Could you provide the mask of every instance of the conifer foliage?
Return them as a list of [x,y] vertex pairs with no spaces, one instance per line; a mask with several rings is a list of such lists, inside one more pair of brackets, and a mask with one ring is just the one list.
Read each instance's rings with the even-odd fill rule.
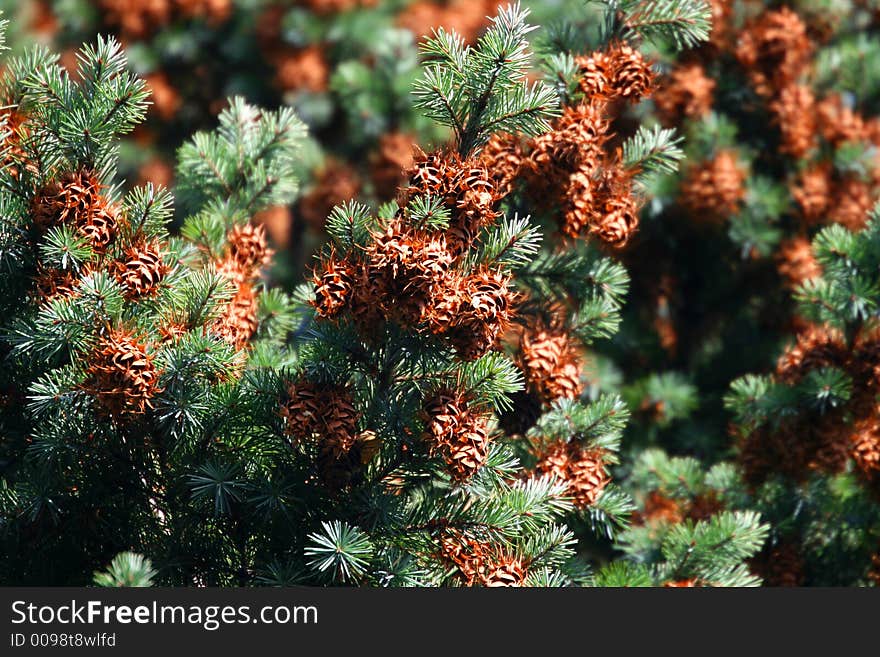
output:
[[[502,8],[475,42],[440,28],[422,42],[423,71],[413,87],[413,106],[452,133],[450,143],[414,152],[393,201],[374,208],[353,200],[334,207],[325,221],[329,238],[308,278],[289,295],[267,286],[260,272],[273,257],[264,232],[251,221],[258,211],[293,201],[304,126],[290,108],[269,112],[232,97],[213,132],[198,132],[179,149],[175,195],[151,183],[124,194],[116,175],[118,139],[142,120],[149,95],[112,38],[81,49],[77,71],[68,73],[42,48],[9,62],[2,87],[6,122],[0,190],[0,356],[5,364],[0,377],[0,535],[6,555],[0,575],[7,582],[125,585],[339,584],[365,586],[753,585],[761,582],[746,563],[763,545],[768,526],[729,489],[740,485],[724,465],[704,477],[633,471],[634,498],[613,479],[629,414],[622,398],[590,384],[588,347],[617,333],[629,277],[617,254],[639,234],[640,211],[683,155],[676,131],[641,120],[658,78],[651,50],[691,48],[708,38],[710,6],[699,0],[600,3],[598,30],[587,39],[573,23],[539,35],[519,4]],[[677,510],[660,532],[626,527],[632,510],[653,524],[641,487],[675,487]],[[593,572],[586,557],[597,545],[624,558]],[[671,459],[666,471],[689,470],[690,462]]]

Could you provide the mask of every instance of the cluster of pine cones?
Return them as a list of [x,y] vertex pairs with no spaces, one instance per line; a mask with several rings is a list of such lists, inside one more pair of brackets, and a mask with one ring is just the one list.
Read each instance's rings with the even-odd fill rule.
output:
[[[498,219],[496,207],[500,197],[485,167],[474,161],[462,161],[454,154],[436,154],[420,159],[410,177],[410,186],[404,190],[397,216],[383,221],[381,228],[373,232],[367,245],[339,256],[331,253],[314,276],[316,315],[322,319],[349,319],[358,327],[366,340],[382,332],[385,322],[390,320],[424,333],[439,336],[450,344],[463,360],[474,360],[492,348],[506,329],[515,311],[517,299],[509,273],[484,267],[465,272],[458,266],[482,229]],[[429,196],[442,199],[451,216],[449,225],[444,231],[413,227],[407,217],[406,204],[416,196]]]
[[744,431],[740,440],[740,457],[747,480],[758,484],[774,474],[782,473],[795,481],[805,480],[813,471],[836,473],[844,471],[851,459],[870,489],[880,492],[880,410],[876,402],[880,370],[880,331],[873,329],[857,335],[849,343],[840,332],[832,328],[808,325],[798,333],[796,342],[778,359],[775,375],[776,380],[785,385],[796,385],[813,372],[826,367],[839,368],[851,377],[853,384],[850,398],[846,403],[819,416],[807,412],[784,418],[775,424],[770,422]]

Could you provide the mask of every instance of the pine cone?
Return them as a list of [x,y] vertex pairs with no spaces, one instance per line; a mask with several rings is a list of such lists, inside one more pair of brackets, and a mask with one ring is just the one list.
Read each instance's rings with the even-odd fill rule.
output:
[[539,325],[523,332],[520,343],[518,363],[525,375],[525,382],[530,391],[534,392],[544,404],[548,404],[559,398],[575,399],[580,395],[583,388],[580,380],[581,364],[577,348],[568,333],[561,328]]
[[723,150],[717,153],[713,159],[691,167],[681,185],[682,204],[694,214],[710,220],[720,220],[735,212],[745,196],[745,182],[746,174],[739,164],[735,152]]
[[613,92],[612,84],[615,78],[615,62],[609,54],[603,51],[596,51],[588,56],[579,56],[575,58],[575,63],[578,67],[579,75],[578,86],[587,101],[602,99],[609,97]]
[[314,93],[326,92],[330,76],[330,69],[325,57],[326,46],[320,45],[311,45],[303,48],[292,47],[288,46],[275,49],[269,57],[276,70],[275,75],[275,83],[282,91],[306,91]]
[[429,447],[431,453],[441,456],[445,462],[453,479],[459,482],[465,481],[474,475],[484,463],[488,453],[489,442],[488,417],[469,407],[467,399],[462,394],[447,390],[441,390],[424,405],[423,418],[426,424],[425,440]]
[[479,158],[480,163],[486,170],[491,178],[495,196],[499,199],[503,198],[510,194],[522,168],[524,157],[519,137],[505,133],[495,133],[489,140],[480,153]]
[[489,556],[488,546],[483,543],[465,535],[462,531],[454,528],[443,528],[440,532],[438,537],[439,549],[437,555],[440,559],[457,568],[459,577],[466,586],[472,586],[483,579]]
[[869,479],[875,478],[880,470],[880,422],[875,414],[856,423],[851,439],[852,456],[861,473]]
[[345,259],[339,259],[331,255],[320,273],[316,272],[313,278],[315,289],[315,299],[312,303],[316,309],[316,314],[319,318],[330,319],[338,317],[348,303],[353,293],[353,287],[356,277],[355,266]]
[[676,580],[672,580],[664,582],[663,585],[664,588],[688,588],[697,587],[699,580],[696,578],[688,578],[690,579]]
[[279,412],[285,423],[285,431],[294,443],[304,443],[318,440],[326,450],[325,459],[329,453],[336,459],[340,458],[351,450],[358,438],[357,423],[361,415],[355,410],[350,393],[344,387],[333,385],[317,385],[304,378],[290,384],[287,390],[287,398]]
[[795,12],[785,6],[777,10],[767,10],[741,32],[735,54],[741,65],[746,69],[755,91],[762,96],[771,97],[777,90],[785,88],[795,81],[808,64],[812,53],[812,47],[805,24]]
[[500,273],[485,269],[479,269],[464,279],[455,294],[460,294],[460,300],[450,326],[446,333],[450,342],[462,360],[475,360],[494,347],[508,326],[518,299],[511,287],[511,277]]
[[115,275],[117,280],[126,290],[127,296],[132,297],[148,296],[157,293],[160,284],[168,272],[168,268],[163,261],[160,244],[156,241],[146,243],[137,243],[126,248],[124,258],[115,264]]
[[492,224],[500,214],[493,208],[500,197],[486,168],[476,160],[461,160],[456,153],[437,152],[430,155],[422,154],[416,158],[416,163],[409,177],[409,187],[402,192],[399,204],[406,205],[415,195],[429,195],[442,198],[445,204],[453,213],[445,236],[448,249],[456,260],[469,249],[481,228]]
[[776,376],[783,382],[790,385],[796,384],[812,370],[828,367],[844,367],[848,357],[848,350],[841,334],[833,329],[816,326],[812,326],[797,335],[796,343],[787,349],[778,360],[776,370]]
[[656,524],[660,523],[677,524],[681,522],[684,518],[684,514],[678,503],[672,499],[655,490],[648,493],[644,501],[642,510],[633,513],[632,522],[635,525]]
[[0,119],[5,127],[5,134],[2,140],[2,152],[5,153],[1,163],[14,179],[19,179],[21,166],[29,167],[28,157],[22,146],[22,142],[29,132],[24,114],[11,107],[0,108]]
[[777,258],[777,270],[786,282],[786,286],[790,289],[794,289],[807,280],[820,276],[822,272],[821,268],[813,253],[810,241],[806,237],[798,236],[780,242]]
[[548,191],[574,172],[582,171],[589,179],[597,169],[604,156],[604,147],[609,137],[610,122],[601,103],[586,103],[564,108],[562,116],[557,120],[552,130],[534,138],[531,143],[531,151],[526,163],[530,184],[535,190],[536,197]]
[[493,560],[482,579],[481,584],[486,587],[519,587],[523,586],[527,575],[526,570],[521,559],[513,556],[501,555]]
[[638,227],[638,204],[632,194],[628,176],[621,166],[616,165],[607,165],[596,178],[591,178],[584,169],[580,169],[569,178],[563,210],[560,220],[560,230],[564,235],[574,238],[581,237],[586,233],[598,239],[606,245],[615,248],[621,248],[626,244]]
[[151,93],[152,108],[163,121],[170,121],[176,116],[182,104],[182,100],[177,90],[163,71],[160,70],[144,76],[144,80]]
[[35,224],[44,229],[61,224],[73,226],[84,236],[97,253],[103,253],[115,237],[119,224],[114,207],[100,194],[101,186],[94,174],[86,170],[82,170],[64,175],[60,180],[49,184],[37,193],[32,202],[32,214]]
[[649,96],[653,89],[656,76],[651,67],[651,62],[646,59],[639,50],[633,48],[625,43],[618,43],[609,48],[608,55],[611,60],[614,74],[611,85],[614,95],[635,103],[639,102],[643,97]]
[[268,247],[264,227],[250,224],[238,225],[233,226],[227,236],[228,245],[226,255],[217,265],[217,270],[230,280],[237,284],[252,282],[258,278],[259,270],[269,262],[272,252]]
[[715,86],[715,81],[707,76],[702,65],[698,63],[684,63],[673,69],[655,93],[653,99],[662,120],[668,125],[677,125],[684,118],[699,118],[711,111]]
[[837,94],[832,94],[818,103],[816,109],[820,130],[824,139],[836,147],[845,142],[869,140],[869,132],[864,120],[861,116],[845,104],[843,98]]
[[798,84],[791,84],[781,90],[776,98],[769,105],[769,109],[773,115],[774,122],[780,130],[781,136],[780,152],[795,158],[801,159],[808,155],[816,146],[817,127],[815,98],[810,87]]
[[223,313],[211,324],[211,330],[222,339],[239,350],[245,348],[258,327],[258,321],[257,317],[258,303],[256,292],[250,284],[244,283],[238,286],[236,293],[230,302],[225,305]]
[[115,330],[102,337],[90,356],[88,362],[86,389],[95,396],[101,407],[107,412],[114,416],[143,413],[147,408],[152,408],[152,398],[160,391],[158,384],[160,374],[153,362],[153,356],[146,351],[146,347],[137,341],[133,335],[123,330]]
[[797,545],[790,541],[783,541],[771,547],[765,548],[761,553],[751,560],[752,570],[764,580],[764,586],[775,587],[791,587],[802,586],[805,580],[805,564]]
[[838,223],[852,231],[858,231],[864,228],[867,223],[869,211],[873,208],[876,200],[876,193],[869,184],[859,178],[850,176],[845,178],[834,185],[832,196],[834,201],[829,208],[828,220],[833,223]]
[[[68,297],[74,294],[79,278],[69,270],[63,270],[48,268],[42,265],[38,265],[37,274],[34,279],[36,286],[36,298],[41,302],[46,302],[58,298]],[[88,272],[82,272],[83,275]]]
[[587,448],[564,441],[556,441],[545,447],[538,455],[538,461],[534,473],[539,476],[550,474],[566,484],[568,493],[574,500],[575,507],[585,508],[594,504],[610,481],[610,476],[606,473],[603,450],[596,448]]
[[829,209],[832,190],[831,172],[830,167],[823,165],[817,165],[802,172],[799,176],[797,183],[792,186],[791,194],[801,211],[801,216],[808,225],[813,225],[824,220]]

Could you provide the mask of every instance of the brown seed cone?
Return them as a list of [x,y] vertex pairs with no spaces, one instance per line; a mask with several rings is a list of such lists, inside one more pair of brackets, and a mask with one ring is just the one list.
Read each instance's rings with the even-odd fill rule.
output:
[[653,97],[654,102],[662,121],[667,125],[678,125],[683,118],[698,118],[708,113],[712,108],[715,85],[715,81],[706,75],[705,70],[701,64],[694,62],[679,65],[670,72],[659,86]]
[[[463,360],[475,360],[494,347],[509,325],[518,297],[511,287],[511,276],[486,269],[480,269],[458,282],[454,289],[448,291],[450,304],[443,297],[427,313],[428,324],[435,333],[445,333],[458,354]],[[441,323],[447,317],[451,318],[445,327]]]
[[422,416],[426,426],[425,440],[432,455],[439,455],[445,462],[450,474],[455,481],[462,482],[473,476],[483,464],[488,454],[489,442],[488,417],[470,407],[465,396],[450,390],[441,390],[425,404]]
[[317,317],[324,319],[332,319],[338,317],[350,301],[356,276],[355,266],[346,259],[339,259],[332,253],[329,258],[313,276],[313,283],[315,287],[315,299],[311,303],[315,307]]
[[152,295],[157,292],[162,281],[168,272],[168,268],[162,257],[161,246],[158,241],[153,240],[149,242],[138,242],[126,248],[123,259],[114,264],[114,273],[117,280],[126,290],[126,295],[131,298]]
[[523,332],[520,340],[518,363],[524,374],[527,387],[546,405],[559,398],[575,399],[581,394],[583,387],[580,379],[581,361],[576,344],[567,331],[559,327],[537,325]]
[[838,412],[830,412],[817,419],[812,417],[802,416],[787,418],[776,427],[764,425],[748,432],[739,439],[739,457],[746,481],[753,485],[761,483],[770,477],[781,475],[795,482],[803,481],[814,472],[837,474],[845,470],[849,459],[850,442],[847,424]]
[[675,580],[670,580],[663,583],[663,588],[690,588],[699,586],[699,580],[696,578],[689,578],[691,579]]
[[796,384],[812,370],[827,367],[845,367],[848,357],[848,351],[842,335],[835,329],[818,326],[812,326],[797,335],[795,344],[788,348],[777,361],[776,375],[779,380],[788,384]]
[[160,70],[144,76],[144,80],[151,93],[151,111],[154,111],[157,116],[164,121],[169,121],[175,117],[181,106],[182,100],[177,90],[164,72]]
[[664,495],[659,491],[654,490],[648,493],[644,501],[642,510],[634,511],[632,515],[632,523],[636,525],[657,524],[661,523],[676,524],[680,523],[685,517],[681,507],[678,502]]
[[264,227],[250,224],[238,225],[232,227],[227,236],[227,248],[225,256],[217,265],[218,271],[235,283],[240,284],[254,281],[258,278],[260,269],[270,261],[272,252],[268,245]]
[[643,56],[641,52],[622,42],[611,45],[606,53],[611,60],[614,73],[611,83],[612,95],[625,99],[633,103],[637,103],[643,98],[650,95],[654,86],[656,75],[652,69],[651,62]]
[[294,443],[303,443],[317,440],[337,458],[350,451],[358,438],[357,425],[361,415],[355,410],[350,392],[345,388],[337,385],[319,385],[303,379],[291,383],[288,387],[286,399],[280,409],[280,414],[285,422],[285,431]]
[[74,294],[79,277],[75,275],[70,270],[61,270],[48,268],[38,264],[37,274],[34,279],[36,285],[35,294],[37,299],[41,302],[46,302],[56,298],[61,298],[70,296]]
[[4,126],[6,134],[2,142],[2,146],[5,150],[5,155],[2,159],[2,164],[15,180],[19,177],[21,166],[30,167],[34,166],[27,162],[28,158],[22,146],[22,139],[28,135],[27,116],[13,107],[0,108],[0,120]]
[[731,20],[733,8],[733,3],[728,0],[709,0],[712,15],[711,28],[709,40],[710,44],[716,49],[720,51],[725,51],[732,50],[733,46],[734,31],[731,24]]
[[[599,195],[594,212],[594,217],[590,230],[590,234],[597,238],[605,245],[614,248],[621,248],[625,246],[636,231],[639,223],[639,204],[628,187],[623,185],[614,192],[612,187],[608,192]],[[600,192],[605,190],[600,187]]]
[[876,478],[880,468],[880,419],[875,413],[855,424],[851,438],[851,446],[852,456],[860,472],[869,479]]
[[84,385],[86,390],[95,396],[101,409],[114,416],[125,414],[139,414],[152,407],[152,398],[160,391],[158,383],[160,374],[153,361],[153,356],[147,352],[147,348],[130,333],[124,330],[114,330],[102,337],[88,359],[87,379]]
[[[880,327],[874,326],[865,327],[859,334],[849,363],[848,371],[856,383],[857,388],[862,389],[873,398],[880,386]],[[873,412],[873,403],[861,414]]]
[[705,220],[716,221],[724,219],[738,209],[745,196],[745,185],[746,173],[740,164],[734,151],[722,150],[717,153],[713,159],[690,167],[681,186],[682,204],[691,212]]
[[836,147],[842,143],[852,141],[869,140],[870,134],[868,127],[862,117],[845,104],[841,96],[837,94],[832,94],[825,98],[817,104],[816,109],[820,131],[824,139]]
[[691,500],[687,508],[686,515],[689,519],[696,521],[707,520],[724,509],[724,505],[713,490],[708,493],[697,495]]
[[125,39],[143,39],[175,20],[185,20],[200,18],[207,20],[210,24],[215,25],[226,20],[232,12],[232,4],[230,0],[149,0],[133,3],[128,0],[96,0],[101,20],[104,25],[118,31]]
[[499,555],[489,565],[481,582],[484,587],[520,587],[524,585],[527,574],[527,572],[522,560],[516,557],[507,555]]
[[606,98],[612,95],[614,90],[612,86],[615,80],[615,60],[611,55],[603,51],[597,51],[588,56],[580,56],[575,58],[575,62],[578,67],[580,77],[578,83],[579,88],[587,100],[599,98]]
[[763,585],[771,587],[792,587],[803,586],[805,579],[805,564],[798,547],[794,542],[784,541],[772,546],[765,547],[760,553],[750,560],[751,570],[763,579]]
[[461,530],[445,527],[440,532],[438,538],[439,548],[436,556],[458,570],[458,578],[467,586],[472,586],[484,578],[490,556],[489,546],[482,542],[465,535]]
[[604,156],[604,146],[608,139],[610,122],[606,114],[604,102],[592,102],[566,107],[552,130],[536,137],[532,140],[530,154],[525,164],[530,183],[540,192],[545,191],[575,171],[583,171],[589,178],[595,172]]
[[258,300],[256,292],[249,283],[243,283],[238,286],[236,293],[229,303],[225,306],[222,314],[212,322],[210,329],[223,340],[239,350],[246,348],[250,339],[258,328],[257,312],[258,308]]
[[50,183],[36,194],[31,205],[32,216],[36,225],[43,229],[62,224],[73,226],[84,236],[96,252],[103,253],[114,238],[119,227],[119,222],[116,209],[100,193],[102,186],[94,174],[86,170],[66,174],[57,181]]
[[787,7],[776,10],[769,10],[747,25],[740,34],[736,47],[735,55],[747,72],[753,87],[758,94],[769,97],[797,80],[808,64],[812,53],[812,45],[807,33],[806,25],[796,13]]
[[523,165],[524,156],[519,137],[505,133],[497,133],[492,136],[479,154],[479,161],[489,174],[493,185],[494,194],[499,200],[510,194],[516,181],[520,176]]
[[501,2],[497,0],[415,0],[397,14],[396,23],[417,35],[429,35],[432,29],[442,27],[448,31],[454,30],[468,43],[474,42],[489,22],[488,17],[495,14]]
[[768,105],[775,124],[779,128],[781,135],[780,152],[798,159],[803,158],[816,147],[817,127],[815,98],[810,87],[799,84],[790,84],[779,92],[777,97]]
[[821,276],[822,270],[813,253],[809,239],[803,236],[795,236],[781,242],[777,253],[777,270],[789,289],[794,289],[807,280]]
[[477,161],[462,161],[455,152],[436,152],[429,155],[417,154],[415,167],[409,172],[409,186],[402,191],[398,201],[403,207],[416,195],[428,195],[441,198],[452,214],[449,227],[445,233],[448,250],[455,260],[469,249],[481,228],[491,224],[499,217],[494,205],[499,198],[486,168]]
[[370,174],[375,188],[376,195],[382,200],[389,200],[395,197],[406,181],[406,172],[414,166],[414,147],[415,143],[412,136],[397,132],[389,132],[380,137],[377,151],[372,154]]
[[586,234],[594,217],[594,205],[596,201],[597,183],[592,179],[591,170],[584,168],[572,173],[567,182],[561,214],[558,219],[560,232],[565,236],[575,239]]
[[825,220],[829,209],[832,192],[832,183],[830,166],[824,165],[817,165],[803,171],[798,177],[797,182],[791,187],[791,193],[800,210],[800,215],[807,225],[814,225]]
[[605,470],[604,451],[597,448],[586,448],[573,443],[562,441],[556,441],[544,447],[538,454],[538,462],[535,468],[535,474],[539,476],[551,474],[566,484],[568,494],[572,496],[576,507],[585,508],[594,504],[611,479]]
[[345,201],[356,198],[360,194],[361,182],[355,171],[346,165],[329,158],[315,175],[315,181],[311,189],[306,192],[300,199],[296,207],[295,216],[299,217],[315,230],[323,230],[325,222],[330,213],[335,206]]
[[274,80],[277,87],[284,91],[307,91],[315,93],[326,91],[330,75],[330,69],[324,54],[326,50],[325,46],[318,44],[301,48],[286,46],[276,47],[269,53],[269,58],[275,68],[275,75]]
[[856,177],[848,177],[834,184],[832,196],[835,202],[830,205],[828,215],[829,221],[840,224],[853,231],[858,231],[864,228],[868,219],[868,213],[873,207],[876,200],[876,193],[872,188],[870,184]]

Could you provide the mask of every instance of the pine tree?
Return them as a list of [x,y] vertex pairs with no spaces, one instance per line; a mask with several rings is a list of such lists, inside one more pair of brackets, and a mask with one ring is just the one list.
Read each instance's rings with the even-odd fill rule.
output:
[[[398,197],[375,211],[354,201],[340,206],[326,219],[330,240],[310,280],[288,296],[262,286],[258,273],[269,259],[265,236],[248,222],[261,208],[291,201],[301,125],[289,109],[270,114],[233,98],[214,133],[201,132],[179,150],[177,202],[181,237],[169,237],[170,194],[150,186],[123,194],[113,185],[117,138],[142,119],[147,95],[112,39],[84,49],[76,81],[41,50],[10,63],[5,90],[9,112],[3,180],[4,352],[4,465],[2,504],[5,582],[86,582],[117,553],[135,551],[152,563],[121,554],[96,581],[103,584],[157,581],[168,584],[549,585],[596,583],[574,548],[589,536],[612,537],[624,526],[633,503],[610,479],[628,414],[621,398],[584,387],[583,347],[618,330],[627,272],[607,254],[632,238],[650,183],[674,168],[680,153],[674,133],[651,126],[624,131],[626,109],[651,92],[655,74],[638,47],[644,38],[671,46],[695,44],[707,34],[707,9],[701,3],[608,5],[592,52],[559,44],[578,29],[565,27],[544,41],[550,84],[529,81],[528,13],[515,6],[501,10],[487,31],[470,47],[456,33],[439,30],[421,46],[428,64],[415,87],[414,106],[452,131],[452,145],[417,155]],[[656,570],[657,583],[680,575],[715,584],[750,583],[739,563],[759,546],[764,531],[756,514],[721,514],[668,540],[667,565]],[[714,571],[682,562],[681,547],[691,540],[732,545]]]
[[[811,249],[823,273],[801,285],[794,294],[805,325],[777,361],[773,375],[748,375],[733,382],[726,402],[737,418],[738,458],[751,490],[749,505],[773,521],[774,545],[784,545],[798,557],[801,585],[856,585],[871,582],[880,529],[880,507],[877,503],[878,437],[876,376],[877,360],[878,245],[880,206],[876,207],[863,230],[854,232],[840,225],[826,226],[815,238]],[[780,584],[780,573],[770,571]]]
[[[272,445],[253,445],[275,421],[270,375],[289,360],[286,336],[296,325],[295,305],[283,292],[264,290],[258,275],[267,255],[265,235],[247,222],[254,213],[271,204],[289,201],[297,188],[291,165],[304,128],[289,109],[270,114],[233,98],[214,133],[199,133],[180,152],[178,211],[184,219],[181,238],[169,235],[167,225],[173,213],[171,193],[150,183],[122,195],[114,179],[118,140],[143,119],[149,97],[143,81],[127,71],[123,50],[112,38],[80,49],[77,71],[68,72],[42,47],[8,61],[2,84],[5,111],[0,232],[2,355],[0,430],[2,437],[2,580],[8,583],[82,583],[117,552],[131,549],[151,556],[162,566],[164,582],[249,582],[243,561],[226,560],[232,554],[244,558],[247,533],[211,522],[202,507],[206,496],[214,496],[213,477],[246,472],[256,491],[271,491],[274,483],[261,460]],[[237,495],[238,486],[219,480],[220,489]],[[219,493],[215,503],[228,509]]]

